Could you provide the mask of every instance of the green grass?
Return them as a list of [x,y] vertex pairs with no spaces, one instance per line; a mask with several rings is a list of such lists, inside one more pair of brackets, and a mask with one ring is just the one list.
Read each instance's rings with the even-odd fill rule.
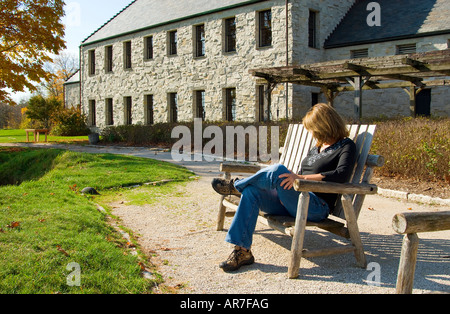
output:
[[[43,294],[54,293],[73,294],[84,293],[88,294],[149,293],[154,283],[142,277],[138,256],[131,255],[124,239],[106,222],[105,215],[96,209],[95,199],[81,195],[79,190],[86,186],[96,187],[102,194],[113,195],[123,186],[169,179],[174,179],[181,182],[189,180],[191,172],[173,165],[148,159],[102,154],[91,154],[70,152],[61,150],[40,150],[34,149],[0,148],[0,184],[10,183],[11,176],[17,185],[0,186],[0,293],[16,293]],[[81,268],[81,287],[70,287],[67,283],[67,277],[72,271],[66,269],[69,263],[78,263]]]
[[[0,143],[25,143],[27,142],[26,138],[26,134],[25,130],[17,129],[6,129],[0,130]],[[86,136],[70,137],[54,136],[48,135],[48,142],[53,143],[69,143],[88,144],[88,137]],[[42,135],[40,137],[40,142],[44,142],[46,136]],[[31,133],[30,133],[29,137],[31,142],[35,139]]]

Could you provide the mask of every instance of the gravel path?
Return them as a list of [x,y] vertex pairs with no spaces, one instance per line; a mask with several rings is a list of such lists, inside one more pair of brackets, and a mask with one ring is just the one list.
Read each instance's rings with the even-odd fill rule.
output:
[[[175,287],[180,293],[225,294],[256,294],[339,293],[354,294],[395,293],[395,288],[402,238],[392,230],[391,222],[394,215],[401,212],[437,211],[450,210],[448,206],[429,206],[395,200],[377,196],[369,196],[366,200],[359,221],[359,225],[366,251],[368,263],[379,263],[381,286],[372,286],[368,284],[374,269],[369,270],[357,268],[352,254],[301,260],[301,276],[296,280],[290,280],[286,277],[291,239],[258,223],[254,241],[253,250],[256,260],[254,265],[244,267],[235,274],[224,273],[218,266],[232,252],[232,246],[224,242],[226,232],[215,232],[218,205],[220,197],[213,191],[210,185],[211,179],[218,175],[218,165],[205,163],[184,163],[183,165],[200,175],[199,180],[179,188],[178,196],[166,198],[160,204],[141,206],[133,206],[115,205],[114,214],[120,217],[126,226],[139,234],[142,247],[151,253],[156,252],[158,257],[153,260],[159,265],[159,271],[165,278],[167,285]],[[414,293],[424,293],[432,291],[450,291],[450,231],[420,234],[421,242],[416,273]],[[329,241],[342,241],[338,237],[318,229],[307,229],[305,247],[322,247]],[[165,160],[170,159],[167,155],[159,154],[153,158]],[[231,219],[227,219],[225,227],[229,226]]]

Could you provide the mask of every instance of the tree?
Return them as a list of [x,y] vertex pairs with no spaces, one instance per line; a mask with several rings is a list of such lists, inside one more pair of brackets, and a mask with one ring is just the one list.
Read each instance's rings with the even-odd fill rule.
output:
[[37,95],[30,98],[27,109],[26,114],[28,118],[41,122],[43,127],[47,129],[50,127],[52,116],[59,110],[63,108],[62,102],[59,101],[55,98],[51,98],[45,99],[42,95]]
[[64,101],[63,96],[63,84],[74,74],[78,71],[79,67],[79,61],[77,56],[69,53],[64,52],[55,57],[53,64],[47,64],[44,68],[48,72],[54,74],[51,78],[41,84],[50,98],[51,97],[54,97],[63,102]]
[[64,26],[60,20],[64,15],[64,0],[0,0],[0,102],[14,103],[5,89],[9,88],[14,92],[22,92],[26,90],[37,91],[36,83],[49,79],[53,76],[44,69],[44,63],[53,61],[49,53],[56,54],[65,48],[64,35]]

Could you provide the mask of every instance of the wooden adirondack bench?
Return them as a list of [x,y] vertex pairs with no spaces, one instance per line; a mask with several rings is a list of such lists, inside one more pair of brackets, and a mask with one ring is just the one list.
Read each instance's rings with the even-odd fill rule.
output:
[[[313,257],[354,252],[358,266],[366,268],[366,260],[357,222],[366,194],[377,194],[377,186],[370,184],[374,167],[380,167],[385,164],[382,156],[369,155],[371,145],[376,126],[372,125],[349,125],[350,136],[356,143],[358,155],[354,173],[350,182],[345,184],[299,180],[295,181],[294,188],[302,193],[299,199],[297,218],[265,215],[261,212],[259,221],[285,234],[293,237],[291,253],[291,259],[288,271],[289,279],[297,278],[299,274],[300,261],[302,257]],[[315,143],[310,133],[300,124],[290,125],[281,157],[280,162],[293,172],[298,173],[300,169],[301,163]],[[328,219],[318,223],[307,222],[309,199],[309,192],[342,194],[340,201]],[[333,233],[344,238],[351,240],[352,245],[344,245],[311,251],[303,249],[304,235],[306,226],[313,226]],[[239,204],[239,198],[234,196],[221,197],[217,226],[217,231],[223,231],[225,217],[233,217]],[[232,173],[240,174],[245,173],[252,174],[260,170],[263,166],[255,165],[228,163],[222,163],[219,170],[224,173],[226,179],[230,179]]]

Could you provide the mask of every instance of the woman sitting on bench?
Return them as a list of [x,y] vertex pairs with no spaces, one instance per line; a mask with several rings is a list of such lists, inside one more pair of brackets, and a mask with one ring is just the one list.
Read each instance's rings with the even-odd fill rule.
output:
[[[356,160],[356,147],[354,142],[348,138],[349,134],[345,123],[335,109],[326,104],[317,104],[308,112],[303,121],[304,126],[317,141],[317,146],[313,148],[302,162],[300,174],[291,173],[285,166],[278,164],[268,167],[245,179],[226,180],[222,179],[213,179],[212,184],[215,191],[222,195],[242,195],[237,211],[227,235],[226,241],[235,245],[235,249],[227,260],[219,265],[225,271],[234,271],[245,265],[253,264],[255,260],[250,249],[260,210],[265,213],[271,215],[296,217],[298,202],[301,193],[293,189],[294,181],[298,179],[342,183],[347,183],[352,174]],[[337,194],[310,193],[308,220],[314,222],[319,222],[327,218],[337,201]]]

